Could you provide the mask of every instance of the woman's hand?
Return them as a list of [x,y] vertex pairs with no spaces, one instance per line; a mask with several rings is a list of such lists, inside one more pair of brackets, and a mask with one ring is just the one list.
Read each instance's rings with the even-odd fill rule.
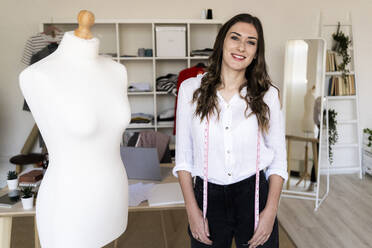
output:
[[194,238],[200,242],[201,242],[208,245],[212,245],[212,242],[209,238],[210,235],[209,230],[208,221],[206,218],[204,222],[204,220],[202,212],[198,207],[195,207],[191,209],[187,209],[188,219],[190,227],[191,232]]
[[272,232],[274,223],[275,222],[276,212],[277,211],[273,210],[265,208],[260,214],[259,219],[259,223],[257,228],[251,240],[248,241],[249,247],[250,248],[254,248],[267,242]]

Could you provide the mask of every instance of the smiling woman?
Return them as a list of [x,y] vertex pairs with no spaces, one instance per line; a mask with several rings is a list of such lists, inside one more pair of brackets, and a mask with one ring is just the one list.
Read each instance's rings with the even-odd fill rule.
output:
[[[287,178],[284,130],[278,89],[272,84],[266,68],[263,30],[259,19],[248,14],[240,14],[227,21],[220,29],[215,42],[213,52],[209,59],[210,64],[205,74],[188,80],[182,83],[178,96],[176,143],[176,165],[173,171],[179,179],[185,201],[189,224],[189,231],[192,248],[203,247],[207,244],[213,247],[230,247],[234,236],[237,247],[278,247],[278,227],[276,216],[283,181]],[[195,177],[194,186],[191,177]]]

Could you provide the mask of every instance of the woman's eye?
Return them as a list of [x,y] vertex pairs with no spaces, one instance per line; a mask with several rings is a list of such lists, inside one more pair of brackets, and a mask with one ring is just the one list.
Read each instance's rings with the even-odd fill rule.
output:
[[253,41],[248,41],[248,44],[253,45],[257,44]]
[[232,36],[231,39],[236,40],[238,40],[238,37],[236,36]]

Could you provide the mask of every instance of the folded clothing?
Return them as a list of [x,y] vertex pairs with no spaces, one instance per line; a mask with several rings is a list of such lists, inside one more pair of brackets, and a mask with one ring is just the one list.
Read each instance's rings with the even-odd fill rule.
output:
[[29,182],[31,183],[36,182],[42,179],[43,177],[43,171],[41,170],[31,170],[30,172],[20,175],[19,180],[20,184],[22,182]]
[[128,87],[128,91],[131,92],[138,92],[147,91],[151,91],[151,88],[149,83],[135,82],[137,83],[130,83]]
[[209,56],[213,53],[213,49],[211,48],[204,48],[206,49],[202,49],[192,50],[191,52],[191,56]]
[[163,119],[168,118],[174,117],[174,108],[169,108],[171,109],[167,109],[163,111],[160,113],[159,114],[159,118]]
[[177,95],[177,85],[178,75],[170,73],[164,76],[161,76],[156,79],[156,90],[159,91],[165,91],[169,94]]
[[174,108],[170,108],[170,109],[165,110],[160,113],[157,118],[157,120],[161,122],[162,121],[170,121],[174,120],[175,111]]
[[129,123],[150,123],[154,118],[154,116],[150,114],[140,113],[134,113],[132,114],[131,115],[131,122]]

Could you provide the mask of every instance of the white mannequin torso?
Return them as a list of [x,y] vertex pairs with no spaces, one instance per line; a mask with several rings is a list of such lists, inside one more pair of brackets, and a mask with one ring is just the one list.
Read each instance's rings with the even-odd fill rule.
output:
[[126,173],[120,157],[120,142],[121,136],[130,119],[130,107],[126,93],[127,85],[127,76],[125,67],[107,58],[98,56],[99,41],[95,38],[87,40],[76,37],[71,31],[64,35],[59,48],[51,55],[25,69],[20,76],[21,89],[48,148],[50,163],[40,188],[37,200],[36,211],[37,223],[42,247],[52,248],[56,247],[83,248],[104,246],[122,234],[126,230],[128,210],[128,185]]

